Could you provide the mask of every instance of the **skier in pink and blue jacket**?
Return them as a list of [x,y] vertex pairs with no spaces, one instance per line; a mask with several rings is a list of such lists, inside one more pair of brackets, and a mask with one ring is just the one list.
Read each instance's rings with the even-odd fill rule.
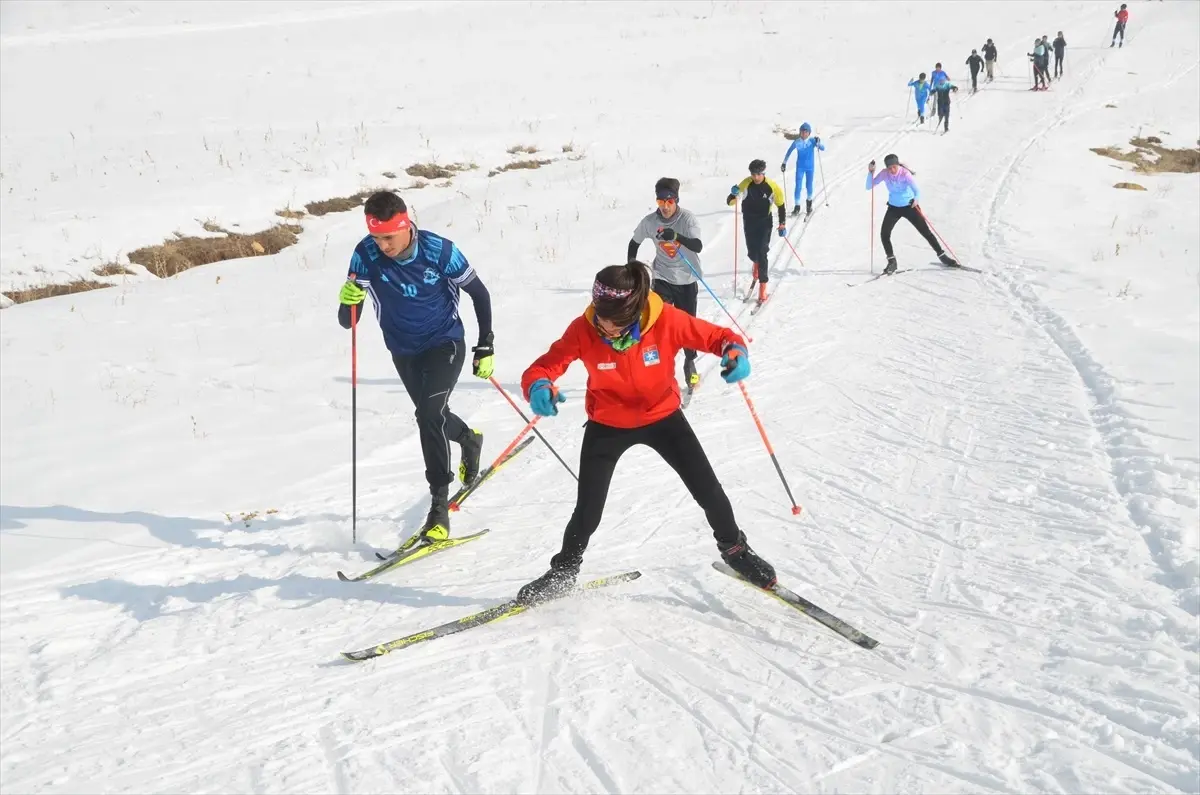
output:
[[908,220],[933,248],[942,264],[957,268],[960,264],[945,252],[920,211],[919,201],[920,193],[911,171],[900,162],[897,155],[889,154],[884,158],[885,170],[875,175],[875,160],[869,162],[866,189],[870,190],[882,181],[888,190],[887,209],[881,225],[881,241],[888,260],[883,273],[891,275],[897,270],[897,264],[891,242],[891,231],[900,218]]

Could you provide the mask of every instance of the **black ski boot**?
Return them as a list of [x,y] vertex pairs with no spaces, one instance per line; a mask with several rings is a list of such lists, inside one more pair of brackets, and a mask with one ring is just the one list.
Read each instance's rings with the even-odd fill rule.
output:
[[725,563],[743,578],[755,586],[768,590],[776,584],[776,574],[774,569],[771,565],[756,554],[749,546],[744,533],[739,532],[739,537],[736,542],[723,544],[718,543],[718,548]]
[[518,592],[517,601],[523,604],[532,605],[552,600],[567,595],[574,587],[580,566],[579,562],[564,565],[552,566],[546,573],[522,587]]
[[897,269],[897,262],[895,256],[889,256],[887,259],[887,263],[883,271],[883,275],[889,275],[894,273]]
[[938,254],[939,261],[945,266],[950,267],[959,267],[960,263],[943,251]]
[[448,538],[450,529],[449,510],[449,493],[448,485],[431,489],[431,505],[425,521],[419,534],[422,540],[432,542]]
[[808,199],[806,202],[806,216],[811,216],[813,211],[812,206],[812,200]]
[[792,217],[796,217],[800,215],[801,211],[799,204],[797,204],[794,208],[791,214]]
[[479,476],[480,468],[480,461],[483,445],[483,434],[472,429],[468,428],[463,436],[456,440],[461,446],[461,460],[459,468],[459,477],[464,486],[472,485]]

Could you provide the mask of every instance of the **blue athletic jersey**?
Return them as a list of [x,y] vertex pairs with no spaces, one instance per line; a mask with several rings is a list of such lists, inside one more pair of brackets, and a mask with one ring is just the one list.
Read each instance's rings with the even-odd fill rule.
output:
[[413,355],[451,340],[463,339],[465,333],[459,312],[459,288],[476,277],[473,269],[453,242],[429,231],[417,230],[415,248],[407,259],[401,260],[387,257],[369,235],[359,242],[351,258],[350,271],[355,281],[369,293],[388,351],[398,355]]

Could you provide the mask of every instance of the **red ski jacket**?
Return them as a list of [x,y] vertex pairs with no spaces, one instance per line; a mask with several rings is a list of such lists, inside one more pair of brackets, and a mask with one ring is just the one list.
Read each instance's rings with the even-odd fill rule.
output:
[[720,356],[728,344],[746,345],[742,337],[730,330],[694,317],[664,302],[652,292],[641,317],[641,341],[623,352],[617,351],[603,339],[594,324],[594,308],[590,305],[581,316],[571,322],[562,336],[522,374],[522,392],[528,401],[532,384],[543,377],[555,383],[575,360],[582,360],[588,372],[585,408],[589,419],[604,425],[619,428],[638,428],[657,422],[677,411],[682,401],[675,373],[676,355],[680,349],[689,348]]
[[1123,24],[1127,23],[1129,16],[1129,12],[1127,9],[1118,11],[1115,15],[1119,22]]

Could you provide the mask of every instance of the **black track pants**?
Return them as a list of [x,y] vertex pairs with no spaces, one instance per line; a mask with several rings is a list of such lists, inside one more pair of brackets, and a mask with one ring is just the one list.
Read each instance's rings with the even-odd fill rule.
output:
[[465,340],[460,339],[447,342],[416,354],[405,356],[393,355],[393,363],[414,405],[424,460],[426,478],[432,490],[450,483],[456,478],[451,467],[451,441],[457,441],[469,429],[463,421],[449,410],[448,400],[462,370],[466,351]]
[[583,435],[576,506],[565,530],[561,551],[551,560],[554,567],[575,565],[581,560],[590,538],[600,524],[614,470],[622,455],[633,446],[643,444],[656,451],[679,476],[692,496],[703,509],[717,542],[737,542],[739,532],[730,502],[715,474],[705,453],[681,409],[651,425],[632,429],[621,429],[589,421]]
[[[696,316],[698,304],[698,282],[682,285],[673,284],[659,279],[654,279],[652,286],[653,291],[659,295],[665,303],[670,304],[692,316]],[[695,349],[685,349],[685,361],[694,361],[697,355]]]
[[768,265],[768,258],[772,227],[772,216],[768,215],[759,217],[743,215],[743,229],[746,240],[747,255],[757,266],[758,281],[765,283],[769,282]]
[[881,239],[885,254],[889,257],[893,257],[893,248],[891,242],[891,235],[894,225],[902,218],[908,220],[926,240],[940,257],[943,252],[942,247],[924,219],[917,209],[911,206],[897,207],[889,204],[881,225]]

